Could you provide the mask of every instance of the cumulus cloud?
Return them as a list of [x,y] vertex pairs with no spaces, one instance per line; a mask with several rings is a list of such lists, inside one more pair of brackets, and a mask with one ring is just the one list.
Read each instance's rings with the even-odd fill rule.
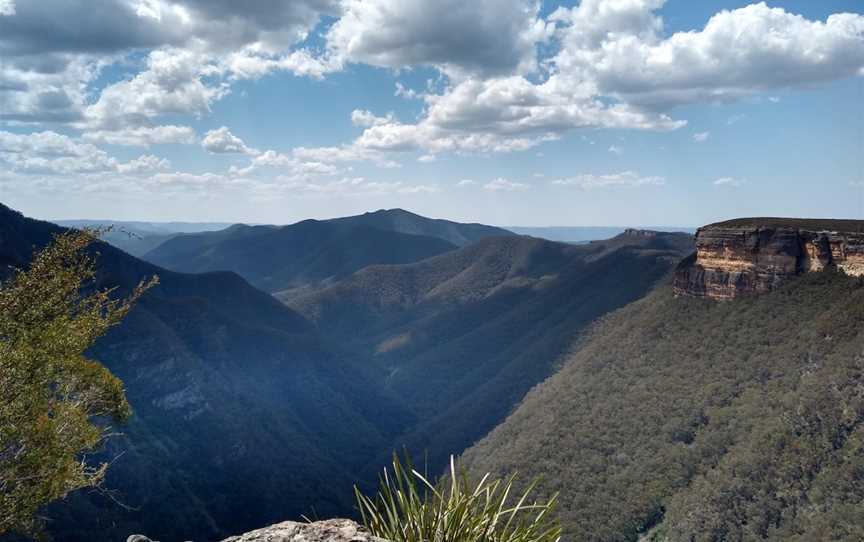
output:
[[440,0],[434,3],[423,0],[344,0],[342,15],[327,33],[327,43],[331,51],[349,61],[391,68],[399,68],[420,65],[436,66],[451,75],[472,74],[490,75],[520,73],[533,70],[536,64],[535,44],[548,36],[547,24],[538,17],[540,2],[536,0]]
[[211,153],[218,154],[248,154],[253,155],[260,154],[257,150],[249,147],[238,137],[232,134],[227,127],[223,126],[220,128],[208,131],[202,140],[201,144],[204,149]]
[[158,116],[172,114],[200,115],[209,112],[211,103],[229,92],[223,84],[211,85],[204,81],[204,76],[216,74],[215,68],[202,55],[184,49],[155,50],[149,54],[146,69],[130,79],[111,84],[104,89],[95,103],[87,107],[85,115],[94,126],[110,129],[143,124]]
[[552,181],[552,185],[563,186],[571,186],[583,189],[590,189],[620,186],[630,187],[649,186],[663,186],[666,182],[666,178],[659,176],[643,176],[634,171],[625,171],[619,173],[598,175],[590,174],[584,174],[569,178],[559,179]]
[[[695,103],[729,102],[746,97],[815,85],[864,73],[864,15],[841,12],[817,21],[760,3],[717,13],[701,28],[669,34],[659,13],[666,0],[584,0],[543,17],[539,0],[440,0],[306,0],[250,2],[223,0],[45,0],[26,2],[0,0],[0,122],[82,132],[83,142],[143,146],[165,143],[195,143],[197,136],[179,117],[206,117],[238,80],[259,78],[280,70],[319,79],[357,62],[398,70],[427,65],[439,71],[421,91],[397,83],[396,96],[418,101],[422,108],[416,119],[355,109],[350,121],[363,130],[355,140],[322,147],[293,149],[284,166],[251,162],[249,168],[334,169],[336,164],[365,161],[384,167],[397,167],[396,152],[419,152],[425,162],[442,153],[480,154],[523,151],[576,130],[606,128],[669,131],[687,125],[675,107]],[[256,153],[226,129],[205,134],[202,146],[211,152]],[[134,71],[120,80],[98,77],[110,66],[130,67]],[[94,152],[93,168],[107,167],[104,159]],[[692,135],[697,142],[708,140],[708,131]],[[307,40],[319,27],[321,43]],[[37,161],[28,162],[33,167],[54,167]]]
[[[209,104],[225,94],[226,86],[216,81],[255,77],[280,69],[316,78],[342,67],[303,49],[291,50],[294,45],[305,39],[322,18],[339,14],[338,0],[301,0],[247,3],[215,0],[43,0],[18,3],[0,0],[5,16],[0,17],[0,79],[0,121],[44,123],[80,123],[85,114],[91,123],[113,123],[113,129],[134,127],[132,121],[165,113],[201,114],[209,111]],[[115,84],[97,93],[97,103],[92,105],[88,88],[106,66],[127,60],[131,52],[150,51],[150,57],[140,76]]]
[[138,158],[125,163],[118,164],[117,169],[119,173],[128,174],[137,174],[169,169],[171,164],[167,159],[158,157],[153,155],[143,155]]
[[394,115],[390,113],[383,117],[376,116],[372,111],[356,109],[352,111],[351,120],[354,125],[364,127],[377,126],[389,124],[394,122]]
[[90,143],[51,131],[46,131],[29,134],[17,134],[0,130],[0,162],[13,172],[24,175],[57,176],[81,176],[106,175],[116,173],[134,175],[144,174],[166,169],[170,167],[170,162],[166,159],[151,155],[144,155],[127,162],[121,162]]
[[741,179],[730,177],[723,177],[715,180],[713,183],[716,186],[732,187],[735,188],[743,186],[747,182],[745,179]]
[[247,48],[230,54],[221,60],[220,64],[233,79],[256,79],[277,71],[287,71],[299,76],[309,77],[315,79],[322,79],[325,75],[342,70],[344,65],[340,58],[330,55],[320,55],[304,48],[281,54],[264,52]]
[[193,144],[198,139],[192,127],[172,125],[158,125],[156,126],[149,126],[127,127],[114,130],[94,130],[85,132],[83,138],[89,141],[115,145],[147,147],[154,144]]
[[50,131],[46,131],[29,134],[18,134],[0,130],[0,161],[13,171],[28,174],[66,175],[116,170],[117,161],[102,150],[89,143],[77,141],[65,135]]
[[[563,72],[571,72],[591,80],[598,93],[616,97],[630,104],[663,109],[687,103],[729,101],[758,92],[774,89],[805,86],[855,75],[864,68],[864,16],[849,13],[832,15],[824,21],[813,21],[778,8],[770,8],[763,2],[738,9],[722,11],[713,16],[702,30],[676,33],[666,38],[661,35],[662,21],[654,12],[665,3],[661,0],[633,0],[617,2],[590,0],[571,10],[559,10],[558,20],[570,25],[561,31],[564,47],[556,60]],[[601,17],[583,28],[584,14],[592,9],[609,17]]]
[[492,191],[502,191],[506,192],[523,191],[529,188],[527,184],[511,181],[507,179],[498,177],[483,185],[484,189]]
[[704,132],[700,132],[693,134],[692,138],[695,142],[700,143],[707,141],[710,137],[710,132],[706,131]]

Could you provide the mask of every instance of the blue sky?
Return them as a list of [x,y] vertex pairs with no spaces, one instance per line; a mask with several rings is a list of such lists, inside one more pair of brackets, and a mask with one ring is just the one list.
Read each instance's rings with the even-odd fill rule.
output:
[[591,0],[539,3],[532,0],[263,0],[242,4],[221,0],[0,0],[0,197],[0,201],[35,217],[288,223],[400,206],[430,216],[507,225],[615,225],[694,226],[730,217],[759,215],[864,218],[864,7],[860,1],[787,1]]

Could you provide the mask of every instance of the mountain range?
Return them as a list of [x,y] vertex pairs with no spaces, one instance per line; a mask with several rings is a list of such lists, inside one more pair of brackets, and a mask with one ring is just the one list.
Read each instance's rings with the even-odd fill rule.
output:
[[403,210],[394,209],[323,221],[309,220],[286,226],[248,226],[239,224],[220,231],[195,233],[175,236],[144,255],[144,259],[169,269],[186,272],[202,272],[218,270],[233,270],[257,287],[269,292],[281,293],[283,297],[312,288],[319,288],[347,276],[368,265],[409,263],[450,251],[484,237],[514,234],[502,229],[476,224],[461,224],[449,221],[429,219]]
[[[351,484],[369,487],[393,450],[407,447],[417,458],[425,454],[430,470],[441,469],[449,453],[459,453],[501,422],[530,388],[555,372],[560,355],[594,319],[644,296],[693,248],[689,235],[631,231],[608,241],[576,246],[498,232],[494,229],[429,221],[422,231],[450,238],[381,229],[389,226],[406,229],[403,212],[388,212],[323,223],[310,222],[288,227],[235,227],[226,232],[192,235],[196,243],[213,235],[303,238],[297,231],[338,231],[370,248],[385,240],[404,247],[412,263],[366,265],[353,272],[342,257],[319,264],[320,274],[294,274],[295,295],[279,294],[284,304],[229,270],[189,274],[166,270],[103,243],[98,245],[99,285],[129,288],[144,276],[158,275],[161,281],[118,327],[98,342],[92,354],[124,381],[135,415],[99,456],[112,461],[105,487],[109,492],[80,492],[46,510],[51,532],[73,542],[121,539],[132,532],[145,532],[160,539],[214,539],[289,518],[351,515]],[[0,209],[0,263],[24,266],[34,247],[44,246],[60,227],[26,218],[5,207]],[[247,243],[246,257],[269,269],[283,269],[284,258],[268,243]]]
[[[351,485],[370,490],[393,450],[403,449],[437,473],[454,453],[470,476],[519,474],[521,487],[536,478],[541,497],[559,493],[559,513],[567,540],[656,542],[750,540],[864,540],[861,475],[864,467],[864,276],[861,222],[758,218],[728,221],[700,228],[696,235],[629,229],[603,242],[559,243],[488,227],[431,220],[396,209],[326,221],[305,221],[289,226],[243,226],[173,237],[146,256],[195,273],[171,271],[98,243],[98,285],[127,291],[142,278],[157,274],[162,280],[116,329],[98,342],[92,353],[124,381],[135,415],[97,456],[112,461],[104,492],[80,492],[44,510],[53,533],[63,540],[108,542],[139,531],[165,539],[214,539],[289,518],[352,516]],[[60,229],[0,206],[0,265],[20,267]]]
[[103,230],[102,239],[112,245],[138,258],[174,236],[184,233],[191,233],[220,230],[232,225],[228,223],[208,222],[204,223],[180,222],[156,222],[134,221],[100,220],[80,220],[55,220],[55,224],[69,228],[87,228]]

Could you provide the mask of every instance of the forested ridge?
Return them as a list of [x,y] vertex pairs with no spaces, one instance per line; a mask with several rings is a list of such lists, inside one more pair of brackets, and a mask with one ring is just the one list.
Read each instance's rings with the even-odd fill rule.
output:
[[633,541],[642,538],[659,541],[760,541],[864,540],[864,357],[864,281],[832,271],[805,275],[768,295],[722,303],[674,296],[666,287],[607,317],[575,344],[562,370],[530,392],[517,410],[499,427],[463,455],[463,462],[473,474],[521,472],[523,478],[542,477],[542,493],[560,492],[559,511],[567,539],[575,541]]

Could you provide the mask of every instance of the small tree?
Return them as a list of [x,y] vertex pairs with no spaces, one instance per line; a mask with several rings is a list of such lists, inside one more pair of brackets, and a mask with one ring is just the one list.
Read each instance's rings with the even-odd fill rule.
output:
[[505,480],[491,480],[489,473],[475,485],[471,484],[465,474],[457,475],[454,459],[451,455],[449,477],[436,487],[428,479],[413,468],[408,458],[404,467],[398,456],[394,455],[392,475],[386,469],[381,477],[379,493],[373,498],[367,497],[355,486],[355,494],[363,523],[373,535],[395,542],[558,542],[562,531],[553,516],[556,496],[545,502],[528,501],[537,483],[531,483],[525,491],[511,499],[515,475]]
[[57,235],[51,245],[35,255],[29,269],[18,271],[0,286],[0,534],[12,530],[30,534],[38,533],[39,523],[35,516],[40,507],[77,489],[98,485],[108,465],[89,465],[83,456],[84,452],[95,449],[106,435],[106,428],[93,422],[98,418],[125,420],[130,414],[122,383],[103,366],[84,354],[110,327],[118,324],[144,292],[157,282],[156,278],[140,283],[126,299],[118,299],[114,290],[94,290],[95,263],[86,250],[96,239],[94,231],[77,231]]

